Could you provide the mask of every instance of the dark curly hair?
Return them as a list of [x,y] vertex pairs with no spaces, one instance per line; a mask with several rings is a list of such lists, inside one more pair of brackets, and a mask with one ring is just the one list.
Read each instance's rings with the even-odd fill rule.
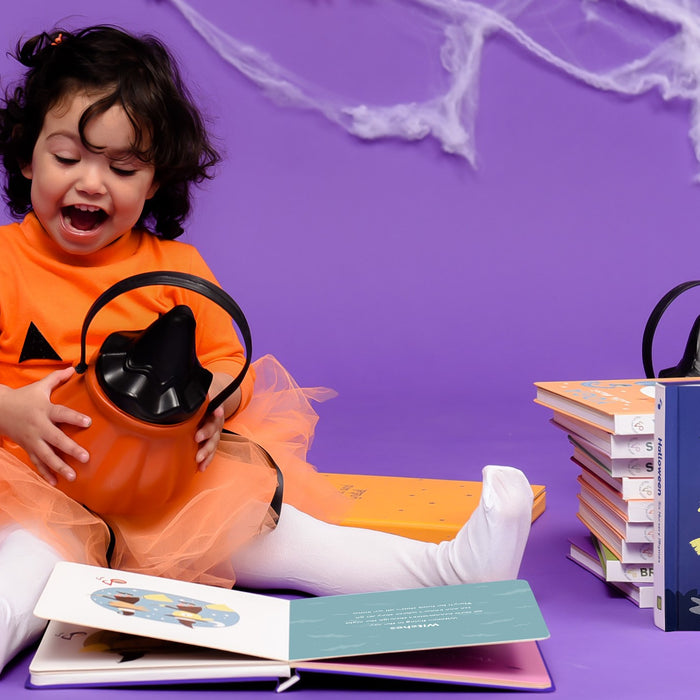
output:
[[43,33],[17,45],[14,56],[27,69],[20,84],[7,92],[0,106],[0,152],[5,172],[5,199],[13,215],[21,217],[31,209],[31,181],[22,175],[21,169],[31,162],[33,150],[47,112],[66,95],[77,90],[90,90],[102,95],[82,115],[79,127],[84,146],[92,148],[85,138],[84,131],[91,118],[105,112],[115,104],[123,108],[134,128],[134,152],[138,157],[154,166],[158,191],[146,202],[138,224],[150,231],[170,240],[179,236],[191,206],[191,185],[211,177],[211,169],[220,159],[210,141],[201,116],[182,81],[176,62],[163,44],[153,36],[134,36],[114,26],[98,25],[72,32],[58,29],[50,33]]

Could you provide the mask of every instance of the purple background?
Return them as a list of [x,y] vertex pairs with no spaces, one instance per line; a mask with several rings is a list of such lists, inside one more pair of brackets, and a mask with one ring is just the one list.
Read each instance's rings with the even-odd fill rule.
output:
[[[0,72],[5,87],[17,69],[5,54],[19,39],[60,23],[71,26],[107,22],[158,34],[175,50],[227,156],[215,181],[203,187],[185,239],[199,247],[222,283],[247,312],[254,334],[256,356],[273,352],[303,384],[332,386],[340,396],[320,408],[321,422],[311,458],[322,470],[478,480],[483,463],[519,465],[534,483],[547,484],[548,510],[534,526],[521,574],[531,582],[553,636],[541,645],[561,697],[694,697],[697,636],[656,631],[649,610],[639,610],[566,559],[567,539],[583,530],[576,519],[576,474],[564,436],[548,424],[548,412],[532,403],[536,380],[621,378],[641,376],[641,334],[650,309],[670,286],[698,276],[695,249],[700,193],[692,178],[700,171],[688,137],[690,106],[663,102],[657,94],[631,99],[589,88],[540,61],[502,34],[491,35],[483,52],[476,131],[477,170],[462,158],[445,154],[434,140],[362,142],[315,114],[277,105],[216,55],[167,0],[124,0],[108,3],[80,0],[35,0],[15,6],[0,25]],[[192,5],[230,34],[271,54],[281,64],[350,102],[387,103],[425,99],[445,86],[439,59],[440,33],[410,2],[281,0],[191,0]],[[577,2],[539,1],[526,29],[561,53],[598,68],[629,56],[613,40],[603,41],[581,18]],[[677,362],[700,297],[676,304],[659,331],[657,366]],[[297,697],[383,696],[388,687],[339,679],[296,692]],[[26,655],[0,677],[2,698],[25,697]],[[103,697],[186,697],[186,691],[105,691]],[[622,18],[661,36],[670,29],[630,14]],[[92,692],[43,691],[43,697],[90,696]],[[237,697],[270,693],[246,688]],[[224,697],[224,691],[209,690],[206,697]]]

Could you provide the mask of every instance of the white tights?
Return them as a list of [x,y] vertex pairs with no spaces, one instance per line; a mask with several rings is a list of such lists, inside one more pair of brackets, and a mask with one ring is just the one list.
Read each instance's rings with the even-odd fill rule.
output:
[[287,505],[283,506],[277,529],[253,539],[232,558],[238,585],[250,588],[291,588],[317,595],[339,594],[511,579],[517,576],[530,528],[533,495],[530,485],[522,472],[514,468],[490,465],[484,468],[482,497],[478,507],[454,539],[438,544],[422,542],[378,531],[332,525],[315,519]]
[[47,622],[34,617],[32,611],[54,566],[62,558],[53,548],[25,530],[16,529],[2,534],[0,545],[0,669],[22,649],[38,638]]
[[[277,528],[254,539],[232,557],[238,585],[251,588],[290,588],[317,595],[322,595],[432,586],[516,578],[530,528],[532,500],[532,491],[523,473],[511,467],[488,466],[483,469],[483,491],[478,508],[453,540],[437,544],[418,541],[377,531],[331,525],[284,505]],[[0,670],[20,650],[38,637],[46,623],[33,616],[32,610],[54,565],[60,558],[56,551],[26,531],[16,530],[6,533],[0,543]]]

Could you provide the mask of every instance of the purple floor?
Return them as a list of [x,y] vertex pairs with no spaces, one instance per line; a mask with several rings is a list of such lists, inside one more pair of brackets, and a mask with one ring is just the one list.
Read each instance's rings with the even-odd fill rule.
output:
[[[566,558],[567,538],[583,530],[576,518],[577,469],[568,459],[568,447],[564,435],[547,424],[547,410],[537,407],[530,415],[539,419],[520,434],[500,435],[472,415],[472,427],[464,430],[464,439],[436,447],[418,438],[412,448],[413,458],[377,436],[371,446],[380,458],[372,472],[399,475],[419,475],[425,452],[446,466],[444,478],[478,478],[478,465],[490,462],[517,464],[525,470],[532,482],[547,485],[547,509],[533,526],[520,577],[529,581],[539,602],[552,637],[540,644],[560,697],[569,698],[681,698],[697,698],[695,678],[698,636],[691,633],[664,633],[653,626],[651,610],[638,608]],[[226,697],[234,689],[237,697],[266,697],[275,692],[272,684],[180,689],[27,690],[23,688],[29,661],[28,653],[17,659],[0,680],[0,694],[4,700],[33,697],[44,698],[122,698],[126,700],[153,700],[157,698]],[[328,676],[324,678],[305,677],[290,693],[299,698],[354,698],[361,691],[363,697],[427,697],[467,691],[470,697],[493,697],[493,691],[463,690],[448,686],[386,682]],[[361,462],[357,440],[344,428],[353,422],[353,415],[343,414],[339,399],[336,408],[328,403],[323,411],[329,435],[320,430],[314,452],[318,464],[330,471],[333,460],[337,471],[352,471],[351,466]],[[373,422],[388,430],[384,419],[377,413]],[[343,460],[332,459],[333,454],[344,454]],[[483,438],[474,438],[473,429],[483,434]],[[451,421],[443,416],[443,426]],[[468,423],[468,414],[460,417]]]
[[[302,384],[332,386],[340,396],[324,405],[311,459],[321,470],[478,480],[482,464],[493,463],[520,465],[532,482],[547,486],[547,511],[534,525],[521,573],[531,584],[552,634],[541,646],[561,698],[608,699],[696,698],[699,635],[657,631],[650,611],[639,609],[567,559],[568,538],[583,531],[576,517],[576,472],[564,434],[548,425],[548,411],[533,404],[533,381],[631,378],[641,376],[641,333],[652,306],[671,286],[700,276],[697,251],[700,216],[699,162],[689,135],[696,106],[688,100],[665,100],[657,90],[633,97],[594,87],[543,61],[505,30],[488,33],[479,57],[472,131],[476,167],[460,156],[446,154],[436,138],[361,140],[321,113],[281,104],[212,50],[169,0],[36,0],[13,4],[0,23],[0,72],[3,90],[18,73],[8,54],[19,40],[61,23],[72,27],[105,22],[159,35],[174,49],[226,157],[213,181],[204,183],[183,240],[198,247],[223,286],[242,305],[253,330],[255,357],[272,351]],[[230,37],[255,48],[310,86],[311,92],[340,105],[426,104],[447,91],[450,77],[441,62],[446,34],[444,16],[415,0],[187,0]],[[678,32],[677,26],[616,1],[533,0],[514,24],[553,55],[593,71],[607,72],[648,52]],[[0,700],[32,697],[149,699],[229,696],[231,689],[26,691],[27,654],[0,676]],[[448,687],[399,685],[330,677],[306,682],[293,697],[326,698],[441,696],[457,691]],[[700,291],[659,327],[659,368],[677,362],[700,303]],[[690,68],[657,61],[692,86],[698,82]],[[234,687],[240,697],[267,697],[273,688]],[[487,8],[527,6],[528,2],[480,0]]]

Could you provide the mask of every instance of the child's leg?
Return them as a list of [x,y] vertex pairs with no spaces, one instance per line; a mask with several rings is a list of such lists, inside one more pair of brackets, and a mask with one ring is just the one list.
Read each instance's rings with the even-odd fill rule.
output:
[[32,611],[54,566],[61,558],[54,549],[25,530],[16,529],[6,534],[0,532],[0,670],[23,648],[38,638],[47,623],[33,616]]
[[285,504],[276,529],[256,538],[234,556],[232,561],[237,578],[237,585],[255,588],[290,588],[318,595],[401,589],[516,578],[531,524],[532,490],[522,472],[510,467],[488,466],[483,469],[483,488],[481,500],[475,512],[453,540],[437,544],[414,540],[378,531],[332,525],[315,519]]

